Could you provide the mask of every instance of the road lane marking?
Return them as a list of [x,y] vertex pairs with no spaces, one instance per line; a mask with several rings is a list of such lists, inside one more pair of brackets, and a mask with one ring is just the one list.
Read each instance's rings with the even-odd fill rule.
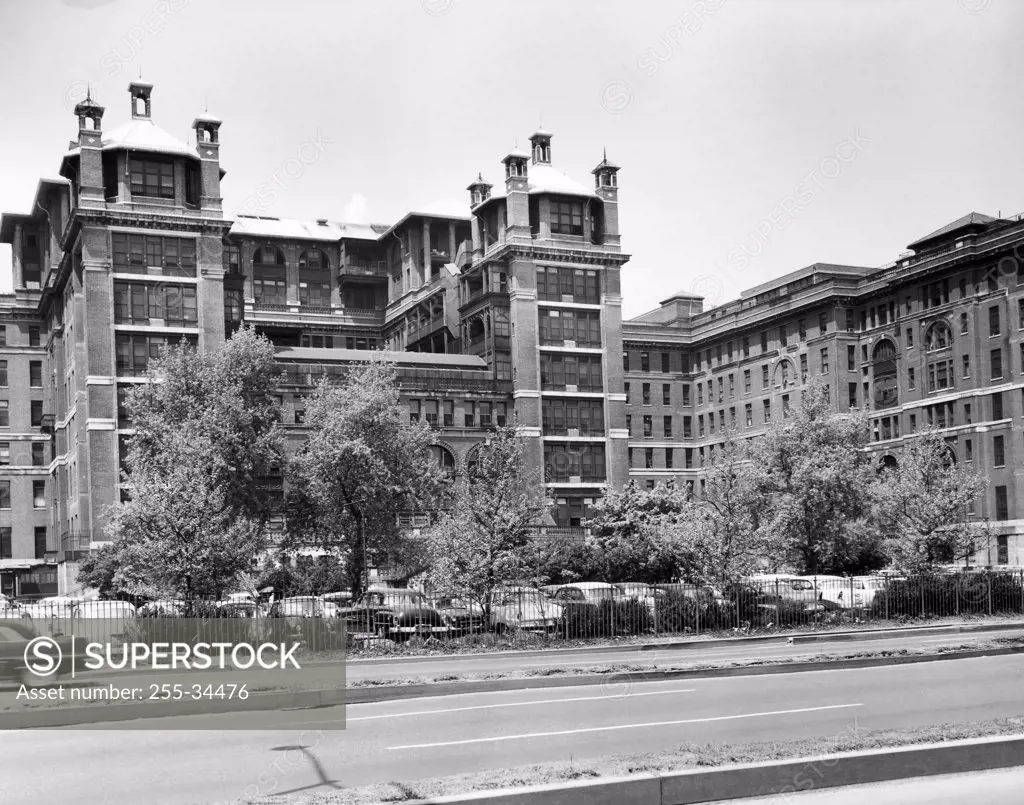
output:
[[863,703],[855,703],[805,708],[692,719],[619,725],[547,732],[511,735],[417,744],[388,747],[393,750],[401,750],[431,748],[546,737],[550,737],[612,731],[726,721],[760,717],[797,714],[859,707],[864,706]]
[[[613,701],[617,700],[609,696],[596,696],[576,697],[518,702],[500,703],[435,710],[414,711],[401,713],[383,714],[350,718],[346,718],[346,723],[353,722],[427,715],[444,714],[459,712],[502,708],[519,707],[577,702],[608,700]],[[619,701],[634,697],[659,696],[695,692],[695,689],[677,689],[664,691],[634,692],[620,698]]]

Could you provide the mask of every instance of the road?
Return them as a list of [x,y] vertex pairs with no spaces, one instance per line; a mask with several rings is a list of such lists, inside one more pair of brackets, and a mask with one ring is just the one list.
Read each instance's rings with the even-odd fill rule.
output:
[[[955,775],[945,775],[896,781],[885,783],[827,789],[783,796],[728,801],[729,805],[863,805],[962,805],[966,803],[985,803],[989,805],[1019,805],[1024,784],[1024,768],[1011,769]],[[726,805],[722,802],[708,805]]]
[[1024,629],[1018,628],[993,632],[939,635],[921,635],[905,634],[887,639],[822,643],[788,644],[784,643],[746,644],[701,648],[619,651],[597,648],[587,652],[561,653],[556,651],[509,652],[429,658],[386,658],[348,661],[345,675],[349,683],[363,679],[386,680],[426,677],[431,678],[454,674],[495,674],[522,670],[535,672],[551,668],[584,668],[592,666],[637,665],[669,668],[690,663],[722,662],[763,659],[774,660],[810,655],[825,657],[848,653],[907,648],[924,648],[946,645],[976,644],[1001,637],[1022,635]]
[[1024,660],[1019,655],[877,668],[792,674],[461,695],[349,706],[346,731],[317,733],[317,725],[337,718],[329,709],[278,713],[277,729],[259,732],[244,729],[257,714],[231,715],[237,731],[199,731],[212,717],[145,720],[145,730],[125,730],[121,724],[94,731],[27,731],[0,734],[0,776],[6,796],[3,805],[56,802],[66,805],[113,805],[242,801],[242,797],[509,768],[526,764],[670,750],[685,742],[720,743],[836,736],[865,729],[910,728],[1023,714]]

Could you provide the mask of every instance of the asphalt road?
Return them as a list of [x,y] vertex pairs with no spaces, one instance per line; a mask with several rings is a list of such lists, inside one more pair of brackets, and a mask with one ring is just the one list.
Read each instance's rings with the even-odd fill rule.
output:
[[795,644],[775,643],[678,649],[660,649],[645,651],[614,651],[598,648],[585,652],[561,653],[557,651],[510,652],[430,658],[388,658],[347,661],[346,678],[349,683],[362,679],[385,680],[443,676],[453,674],[482,674],[507,673],[520,670],[535,672],[552,668],[583,669],[591,666],[636,665],[670,668],[690,663],[721,662],[762,659],[773,660],[810,655],[825,657],[857,652],[981,643],[997,638],[1024,634],[1024,629],[1018,628],[993,632],[939,635],[921,635],[905,634],[887,639]]
[[1024,783],[1024,767],[1003,770],[902,780],[886,783],[838,788],[772,797],[728,801],[729,805],[827,805],[910,805],[963,805],[967,803],[985,803],[989,805],[1020,805]]
[[856,670],[523,691],[452,696],[350,706],[346,732],[317,732],[317,725],[335,719],[330,710],[280,712],[276,730],[256,732],[244,728],[262,713],[230,716],[237,731],[195,731],[213,722],[209,715],[144,721],[146,730],[125,730],[122,723],[102,730],[21,731],[0,734],[0,804],[58,802],[62,805],[131,805],[141,803],[237,802],[252,796],[500,769],[527,764],[674,749],[682,742],[737,742],[835,736],[864,729],[907,728],[1024,714],[1024,660],[1018,655]]

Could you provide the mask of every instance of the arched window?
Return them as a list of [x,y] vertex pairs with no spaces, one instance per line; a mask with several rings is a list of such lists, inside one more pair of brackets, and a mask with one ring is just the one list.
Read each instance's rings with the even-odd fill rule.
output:
[[329,266],[326,254],[321,249],[308,249],[301,253],[298,264],[300,269],[307,268],[314,270],[327,270]]
[[890,454],[885,454],[880,460],[878,464],[877,471],[880,475],[885,472],[898,470],[899,465],[896,457]]
[[455,473],[455,459],[452,453],[445,447],[438,445],[431,445],[430,450],[434,461],[442,470],[447,477],[453,477]]
[[874,401],[877,408],[884,408],[896,405],[898,401],[897,362],[896,364],[897,352],[894,342],[884,339],[875,346],[873,353]]
[[285,264],[284,254],[279,248],[272,246],[263,246],[255,249],[252,260],[254,266],[281,265]]
[[286,267],[283,253],[279,248],[272,246],[262,246],[255,250],[252,257],[253,269],[253,291],[255,302],[259,305],[285,305],[287,296]]
[[470,477],[476,475],[479,468],[481,456],[484,450],[487,449],[484,445],[476,445],[467,453],[467,470]]
[[951,348],[952,344],[952,333],[947,323],[943,321],[937,321],[928,329],[925,339],[925,345],[928,352]]
[[321,249],[309,249],[302,252],[299,259],[299,300],[301,306],[329,309],[331,305],[331,298],[332,286],[327,256]]
[[788,388],[794,381],[795,373],[794,368],[791,362],[787,360],[781,360],[776,368],[775,375],[775,385],[784,388]]

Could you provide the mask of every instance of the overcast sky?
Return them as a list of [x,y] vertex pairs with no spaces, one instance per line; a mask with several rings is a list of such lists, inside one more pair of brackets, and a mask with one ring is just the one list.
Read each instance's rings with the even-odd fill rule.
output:
[[[604,146],[620,172],[621,242],[632,258],[623,271],[624,313],[636,316],[675,291],[696,292],[719,304],[743,290],[816,261],[878,266],[894,259],[908,242],[971,210],[1007,216],[1024,211],[1024,113],[1018,85],[1024,70],[1024,4],[1013,0],[733,0],[598,2],[594,0],[288,0],[8,0],[0,5],[0,92],[6,119],[0,130],[0,211],[28,211],[39,176],[56,176],[62,154],[77,131],[71,109],[90,82],[110,130],[130,116],[127,83],[140,73],[153,84],[154,121],[184,140],[192,120],[206,106],[221,118],[224,209],[276,216],[393,222],[408,210],[443,198],[469,199],[465,187],[480,171],[495,184],[502,178],[500,160],[516,142],[522,147],[539,122],[553,133],[553,164],[586,184]],[[2,247],[0,289],[10,289],[10,252]]]

